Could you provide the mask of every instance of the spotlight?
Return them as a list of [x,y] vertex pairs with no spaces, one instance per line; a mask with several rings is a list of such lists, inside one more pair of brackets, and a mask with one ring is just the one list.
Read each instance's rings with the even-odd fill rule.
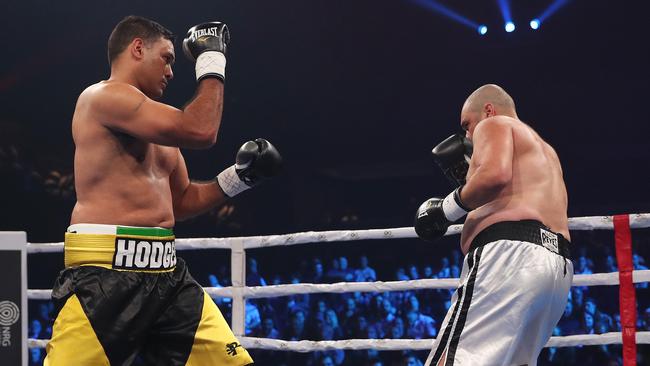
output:
[[530,22],[530,27],[535,30],[539,29],[540,23],[539,19],[532,19]]
[[513,22],[508,22],[505,24],[505,28],[506,32],[513,32],[515,30],[515,26]]
[[485,35],[487,33],[488,29],[486,25],[480,25],[478,28],[478,33],[481,35]]

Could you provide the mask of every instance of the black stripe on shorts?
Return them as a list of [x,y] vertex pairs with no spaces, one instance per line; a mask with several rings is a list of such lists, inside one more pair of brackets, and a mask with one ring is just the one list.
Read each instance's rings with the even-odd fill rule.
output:
[[[457,300],[454,306],[453,312],[445,329],[440,342],[439,342],[431,364],[434,365],[438,363],[443,353],[446,348],[446,345],[451,334],[459,311],[461,307],[461,299],[463,299],[463,294],[465,291],[465,284],[457,289]],[[468,255],[467,260],[468,268],[473,272],[474,259],[472,255]]]
[[474,286],[476,279],[482,252],[484,247],[479,247],[474,253],[476,263],[475,264],[472,269],[466,286],[467,286],[466,296],[463,302],[457,323],[457,325],[454,330],[447,355],[447,359],[445,365],[453,366],[455,354],[459,343],[459,340],[466,322],[468,312],[472,299]]

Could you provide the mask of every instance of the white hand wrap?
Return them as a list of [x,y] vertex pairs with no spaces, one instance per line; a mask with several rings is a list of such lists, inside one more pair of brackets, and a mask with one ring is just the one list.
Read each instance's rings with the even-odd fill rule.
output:
[[443,201],[442,207],[446,218],[451,222],[454,222],[466,215],[468,211],[463,208],[457,200],[455,196],[457,190],[453,190],[449,195],[447,195]]
[[212,75],[217,76],[223,80],[225,77],[226,57],[223,53],[216,51],[207,51],[200,54],[197,59],[195,65],[196,77],[197,81],[201,80],[205,76]]
[[233,197],[238,194],[250,188],[252,188],[240,179],[236,172],[234,165],[226,169],[221,172],[217,177],[217,181],[219,185],[225,194],[229,197]]

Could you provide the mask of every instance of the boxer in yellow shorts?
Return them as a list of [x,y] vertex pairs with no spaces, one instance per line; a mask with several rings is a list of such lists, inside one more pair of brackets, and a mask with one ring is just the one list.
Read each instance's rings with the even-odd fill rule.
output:
[[206,212],[241,192],[278,173],[282,161],[279,152],[265,139],[247,141],[236,154],[236,163],[223,171],[213,180],[205,182],[190,181],[184,159],[179,148],[205,149],[215,143],[221,121],[227,48],[229,32],[225,24],[218,22],[203,23],[191,28],[183,42],[184,53],[196,64],[197,89],[193,98],[182,110],[157,102],[173,76],[172,67],[175,57],[172,33],[158,23],[142,17],[129,16],[118,23],[109,37],[108,54],[111,71],[109,79],[89,86],[79,95],[72,121],[72,133],[75,144],[74,174],[77,200],[65,238],[65,269],[57,279],[53,292],[57,313],[45,361],[46,366],[131,365],[138,356],[149,365],[199,365],[240,366],[252,364],[253,360],[232,333],[217,307],[190,275],[184,262],[176,257],[173,229],[176,222]]

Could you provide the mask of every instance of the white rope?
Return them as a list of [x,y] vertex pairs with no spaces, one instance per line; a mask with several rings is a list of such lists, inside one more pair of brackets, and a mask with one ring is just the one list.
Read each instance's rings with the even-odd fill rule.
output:
[[[435,339],[422,339],[418,340],[404,339],[355,339],[335,341],[289,341],[263,338],[241,337],[240,341],[246,348],[301,352],[323,351],[341,349],[349,350],[374,349],[383,351],[400,350],[430,350]],[[545,347],[563,347],[616,344],[622,344],[622,336],[620,332],[611,332],[602,334],[591,334],[551,337]],[[636,344],[650,344],[650,332],[636,332]]]
[[[239,339],[243,346],[250,349],[261,349],[281,351],[308,352],[343,349],[348,350],[376,349],[382,351],[409,350],[431,350],[434,339],[422,339],[418,340],[406,339],[353,339],[334,341],[310,341],[306,340],[296,341],[289,341],[273,339],[249,337],[240,337]],[[587,346],[596,345],[622,344],[622,336],[620,332],[610,332],[602,334],[591,334],[551,337],[545,347],[569,347],[583,345]],[[650,332],[636,332],[636,344],[650,344]],[[29,348],[44,348],[49,340],[35,339],[29,339]]]
[[[459,279],[455,278],[447,279],[428,279],[384,282],[380,281],[372,282],[345,282],[329,284],[292,284],[246,287],[241,288],[241,295],[246,298],[262,298],[286,296],[295,294],[328,293],[375,292],[404,291],[430,289],[457,289]],[[600,273],[584,275],[575,275],[573,279],[573,286],[619,285],[619,272],[610,273]],[[233,287],[205,287],[206,292],[213,297],[233,297]],[[41,289],[28,289],[28,300],[49,300],[51,296],[51,290]],[[650,282],[650,270],[635,270],[633,274],[633,283]]]
[[[364,240],[411,238],[417,238],[413,227],[359,230],[325,231],[317,231],[303,232],[279,235],[221,238],[200,238],[176,239],[176,248],[180,250],[213,249],[230,249],[235,241],[243,241],[246,249],[324,242],[334,242]],[[592,216],[590,217],[569,218],[569,230],[613,230],[613,216]],[[42,243],[36,244],[28,243],[27,248],[28,253],[62,252],[63,248],[63,243]],[[630,214],[630,225],[631,229],[650,227],[650,213]],[[459,234],[462,229],[462,225],[452,225],[445,235],[452,235]]]
[[[245,249],[322,242],[332,242],[379,239],[416,238],[413,227],[404,228],[309,232],[280,235],[226,238],[206,238],[176,239],[176,248],[180,250],[203,249],[238,249],[245,255]],[[214,288],[205,288],[210,296],[231,297],[238,302],[241,309],[243,298],[273,297],[307,293],[379,292],[440,288],[453,289],[458,285],[458,279],[424,279],[426,280],[321,284],[297,284],[270,286],[246,287],[241,283],[234,287]],[[370,349],[387,350],[430,349],[434,340],[350,340],[317,342],[313,341],[288,341],[247,337],[240,337],[241,342],[247,347],[302,352],[335,349]],[[546,345],[556,347],[622,343],[621,333],[607,333],[600,335],[579,335],[564,337],[552,337]],[[573,218],[569,219],[569,229],[574,230],[613,230],[613,216],[596,216]],[[573,286],[615,285],[619,283],[618,272],[574,276]],[[27,253],[63,252],[63,243],[45,243],[37,244],[27,243]],[[650,228],[650,214],[631,214],[630,219],[630,228]],[[28,298],[46,300],[51,298],[51,290],[28,290]],[[650,270],[633,272],[634,283],[650,281]],[[639,344],[650,344],[650,332],[636,332],[636,339]],[[45,347],[48,340],[29,339],[29,347]],[[242,256],[236,263],[232,259],[233,271],[245,273],[245,268],[238,263],[246,257]],[[459,234],[463,225],[452,225],[445,235]],[[238,328],[242,327],[239,323],[243,322],[243,312],[239,309],[237,319]],[[245,277],[236,277],[238,282],[245,282]]]

